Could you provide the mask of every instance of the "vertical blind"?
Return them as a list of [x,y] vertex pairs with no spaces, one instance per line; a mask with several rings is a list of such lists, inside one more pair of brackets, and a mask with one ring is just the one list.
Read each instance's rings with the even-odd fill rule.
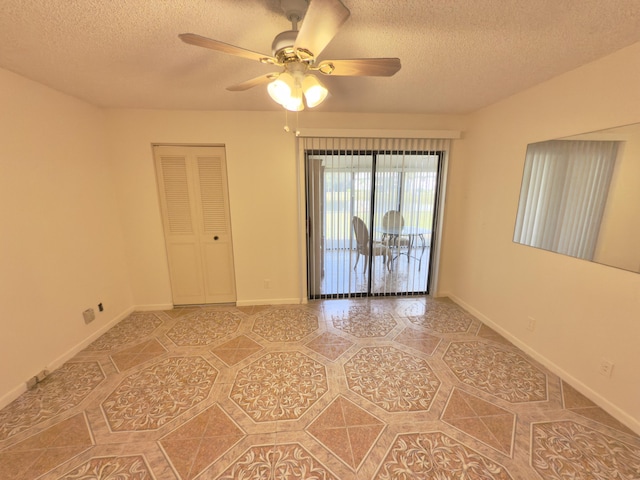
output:
[[[440,161],[449,148],[450,139],[344,138],[298,137],[299,154],[305,159],[308,239],[307,252],[308,263],[307,274],[310,298],[330,296],[389,295],[401,295],[427,292],[430,253],[436,216],[436,201]],[[371,255],[366,266],[364,256],[359,254],[353,224],[355,216],[361,219],[367,228],[371,242],[370,252],[378,252],[387,247],[393,261],[388,269],[382,256]],[[390,211],[399,211],[409,237],[397,236],[392,243],[382,230],[383,215]]]
[[514,241],[584,259],[592,260],[597,245],[598,235],[620,142],[608,141],[593,141],[553,140],[529,145],[527,149],[522,186],[515,228]]

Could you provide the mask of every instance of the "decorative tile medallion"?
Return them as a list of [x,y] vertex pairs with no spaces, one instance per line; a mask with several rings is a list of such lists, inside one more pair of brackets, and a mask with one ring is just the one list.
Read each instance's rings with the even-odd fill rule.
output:
[[378,307],[362,305],[350,306],[347,310],[335,313],[331,316],[334,327],[338,329],[360,338],[373,337],[384,337],[398,324],[391,314]]
[[177,346],[199,346],[208,345],[225,336],[233,333],[237,330],[240,323],[240,315],[227,311],[206,311],[202,310],[190,314],[178,320],[176,324],[166,334]]
[[235,365],[251,355],[263,349],[263,347],[245,335],[241,335],[212,349],[211,351],[229,366]]
[[171,463],[182,480],[192,480],[246,435],[220,407],[216,404],[201,413],[164,437],[159,442]]
[[424,304],[415,303],[408,307],[405,314],[410,321],[415,324],[440,333],[466,333],[469,329],[474,318],[463,309],[454,303],[447,301],[435,299],[430,299]]
[[232,400],[256,422],[262,422],[297,419],[327,391],[328,387],[325,367],[309,357],[297,351],[269,353],[239,371],[235,379],[230,395]]
[[146,312],[133,312],[89,345],[85,350],[88,351],[105,351],[114,349],[133,342],[138,341],[143,337],[149,335],[158,327],[162,324],[162,320],[154,313]]
[[318,321],[317,316],[301,309],[276,309],[258,313],[252,331],[269,341],[276,342],[292,342],[300,340],[318,329]]
[[354,344],[353,342],[329,332],[326,332],[306,344],[306,347],[322,355],[330,360],[334,361]]
[[416,356],[405,353],[393,347],[384,346],[382,347],[365,347],[344,364],[344,369],[349,389],[382,408],[390,412],[420,411],[429,409],[441,382],[429,366],[426,361]]
[[634,480],[640,478],[640,447],[627,444],[590,428],[571,421],[532,423],[531,464],[542,478],[552,480],[574,479],[579,480]]
[[136,431],[155,430],[206,399],[212,388],[218,371],[200,356],[172,357],[150,366],[125,378],[102,404],[102,409],[112,431]]
[[130,456],[95,457],[78,467],[59,477],[59,480],[119,480],[153,480],[155,479],[143,455],[134,455]]
[[119,352],[112,354],[111,357],[117,369],[121,372],[155,358],[163,354],[167,351],[157,339],[153,338],[142,343],[128,348]]
[[93,441],[89,431],[85,415],[81,413],[62,421],[0,452],[0,478],[7,480],[36,478],[48,471],[80,454],[93,446]]
[[440,432],[410,433],[398,435],[379,468],[375,476],[375,480],[414,479],[455,480],[463,479],[474,480],[508,480],[512,479],[506,469],[492,460],[460,443]]
[[475,396],[454,387],[442,415],[442,420],[465,433],[490,446],[498,451],[512,457],[513,443],[514,443],[516,418],[515,414]]
[[543,401],[547,400],[547,376],[521,355],[510,351],[498,346],[490,345],[480,342],[452,342],[443,356],[444,361],[460,381],[507,401],[514,403]]
[[339,396],[307,427],[307,431],[351,468],[354,472],[360,467],[366,456],[377,440],[385,427],[384,422],[359,407],[344,397]]
[[254,446],[249,449],[234,462],[217,480],[259,479],[272,480],[297,479],[330,480],[337,480],[336,476],[332,474],[330,470],[313,457],[306,449],[298,443],[280,445]]
[[0,440],[3,440],[79,405],[105,378],[105,376],[98,362],[68,362],[55,371],[32,389],[25,392],[16,400],[0,411]]

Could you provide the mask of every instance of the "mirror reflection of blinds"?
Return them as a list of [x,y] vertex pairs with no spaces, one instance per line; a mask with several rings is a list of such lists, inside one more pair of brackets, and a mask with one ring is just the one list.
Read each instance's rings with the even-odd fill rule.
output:
[[514,241],[535,247],[554,251],[575,257],[592,260],[597,244],[599,232],[620,142],[608,141],[553,140],[528,145],[515,231]]

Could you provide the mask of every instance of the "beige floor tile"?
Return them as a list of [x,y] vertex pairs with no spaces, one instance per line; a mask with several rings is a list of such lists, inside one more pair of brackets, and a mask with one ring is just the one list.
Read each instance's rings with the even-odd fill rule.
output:
[[229,305],[180,308],[162,312],[133,312],[37,386],[0,411],[0,478],[55,480],[110,471],[123,479],[202,480],[259,475],[266,479],[303,478],[312,474],[321,479],[361,480],[407,478],[458,479],[464,471],[473,478],[499,479],[562,478],[566,474],[577,480],[640,477],[640,437],[587,398],[448,299],[385,298],[314,301],[306,305],[250,306],[237,308]]

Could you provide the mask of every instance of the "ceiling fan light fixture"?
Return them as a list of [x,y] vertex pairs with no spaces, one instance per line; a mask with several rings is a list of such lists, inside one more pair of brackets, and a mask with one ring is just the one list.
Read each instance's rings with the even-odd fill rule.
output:
[[[380,76],[392,76],[401,69],[400,58],[367,58],[344,60],[327,60],[317,63],[316,59],[335,36],[339,29],[350,16],[350,10],[339,0],[278,0],[288,20],[292,21],[292,28],[277,35],[272,44],[273,55],[271,56],[191,33],[179,33],[179,38],[185,43],[226,54],[284,68],[281,72],[274,72],[259,76],[226,88],[230,91],[243,91],[256,86],[267,84],[268,93],[274,101],[288,110],[295,111],[303,110],[305,105],[312,108],[322,103],[328,95],[328,90],[311,72],[318,72],[323,75],[345,77]],[[297,24],[305,17],[300,30]]]
[[298,88],[293,91],[293,93],[282,105],[286,110],[293,111],[303,111],[304,107],[301,88]]
[[326,98],[328,94],[328,91],[318,78],[312,75],[306,75],[302,83],[302,88],[307,107],[312,108],[322,103]]
[[287,72],[281,74],[274,80],[267,85],[267,90],[272,99],[283,106],[292,97],[292,93],[295,89],[295,80],[291,74]]
[[286,71],[281,74],[274,80],[267,85],[267,90],[272,99],[281,105],[286,109],[290,111],[300,111],[304,109],[303,96],[303,86],[304,76],[301,71],[295,69],[292,71]]

